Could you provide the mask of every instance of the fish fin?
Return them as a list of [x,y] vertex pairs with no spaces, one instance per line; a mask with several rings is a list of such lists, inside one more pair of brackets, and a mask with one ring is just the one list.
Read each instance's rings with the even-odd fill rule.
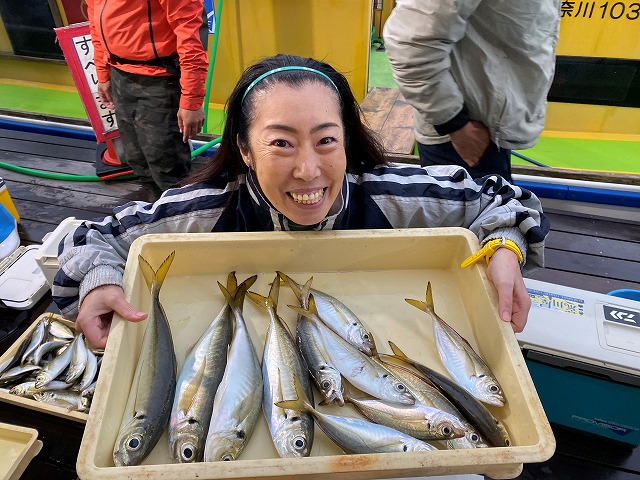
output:
[[372,332],[369,332],[369,338],[371,345],[371,357],[374,358],[379,358],[379,353],[377,349],[376,343]]
[[233,296],[235,296],[238,286],[237,279],[235,273],[237,272],[233,271],[228,274],[226,287],[228,292]]
[[409,357],[393,342],[391,341],[387,341],[390,346],[393,352],[395,357],[402,359],[402,360],[409,359]]
[[175,250],[166,258],[160,267],[157,272],[156,272],[142,255],[138,255],[139,265],[148,288],[150,292],[154,281],[157,282],[158,288],[159,289],[164,281],[166,275],[175,255]]
[[261,295],[257,293],[251,291],[247,291],[249,292],[246,292],[247,297],[263,309],[268,311],[270,307],[269,300],[268,298]]
[[304,411],[313,412],[314,410],[313,408],[305,398],[304,389],[298,377],[294,376],[293,379],[294,383],[294,387],[297,397],[294,399],[286,400],[282,401],[274,402],[277,407],[284,409],[298,411]]
[[166,277],[170,267],[175,257],[175,251],[173,251],[163,262],[156,272],[156,280],[158,285],[158,289],[161,288]]
[[257,278],[257,275],[254,275],[244,280],[238,287],[234,296],[220,282],[217,282],[219,287],[224,295],[225,299],[232,309],[242,312],[242,307],[244,302],[244,298],[247,291],[255,282]]
[[288,305],[289,308],[309,319],[314,320],[318,319],[318,314],[317,309],[313,295],[314,294],[309,294],[309,308],[300,307],[292,305]]
[[429,313],[428,307],[426,303],[419,300],[412,299],[406,298],[405,301],[411,305],[417,308],[426,313]]
[[188,383],[188,387],[179,398],[177,407],[179,411],[188,412],[192,406],[203,379],[206,366],[206,356],[201,363],[200,368],[196,372],[192,380]]
[[289,276],[279,271],[276,272],[276,273],[280,280],[285,284],[290,287],[297,299],[302,305],[302,287]]

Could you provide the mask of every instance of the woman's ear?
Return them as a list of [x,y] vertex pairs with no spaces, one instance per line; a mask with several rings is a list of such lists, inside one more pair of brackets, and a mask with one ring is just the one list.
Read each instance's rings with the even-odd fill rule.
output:
[[237,135],[236,138],[236,142],[241,155],[244,162],[248,167],[252,167],[250,156],[250,152],[249,148],[240,141],[239,135]]

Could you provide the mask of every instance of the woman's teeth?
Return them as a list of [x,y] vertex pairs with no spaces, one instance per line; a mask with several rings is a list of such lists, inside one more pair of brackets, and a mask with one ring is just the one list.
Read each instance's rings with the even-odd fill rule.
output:
[[319,202],[323,195],[323,190],[318,191],[313,193],[300,195],[292,192],[291,195],[293,199],[296,203],[309,204],[313,204]]

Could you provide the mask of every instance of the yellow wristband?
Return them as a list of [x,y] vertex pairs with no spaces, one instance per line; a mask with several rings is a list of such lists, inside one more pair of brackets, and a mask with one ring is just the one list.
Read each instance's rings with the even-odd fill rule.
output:
[[511,240],[503,238],[491,240],[485,243],[481,249],[467,258],[461,263],[461,267],[465,268],[478,262],[480,259],[485,258],[486,263],[488,264],[490,259],[498,248],[504,247],[515,253],[518,259],[519,263],[522,263],[524,258],[520,249],[516,243]]

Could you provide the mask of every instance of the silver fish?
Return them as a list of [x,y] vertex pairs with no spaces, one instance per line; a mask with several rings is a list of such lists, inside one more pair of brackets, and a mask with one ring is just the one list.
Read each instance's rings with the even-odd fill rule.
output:
[[[201,336],[186,358],[177,381],[176,390],[169,422],[169,449],[174,462],[184,463],[202,461],[207,432],[213,410],[213,403],[216,392],[222,379],[227,362],[227,354],[233,331],[229,305],[226,303]],[[238,288],[234,271],[227,278],[227,290],[234,296]],[[256,278],[252,277],[244,282],[239,289],[243,295]]]
[[436,343],[438,353],[446,369],[458,383],[477,399],[488,404],[503,407],[506,401],[502,389],[495,376],[489,367],[475,351],[469,343],[441,318],[435,312],[431,286],[430,281],[427,286],[425,302],[412,299],[406,299],[407,302],[430,315],[434,321],[433,324]]
[[51,319],[48,325],[48,330],[49,334],[57,339],[62,340],[73,340],[76,335],[72,329],[66,325],[57,320]]
[[69,343],[69,340],[51,340],[53,341],[48,341],[40,345],[35,351],[33,355],[33,364],[40,365],[44,356],[48,353],[59,348],[60,347]]
[[387,426],[421,440],[446,440],[464,436],[465,429],[461,420],[455,416],[436,408],[417,402],[411,406],[396,404],[376,399],[357,398],[347,390],[344,398],[354,405],[358,411],[371,421]]
[[362,391],[382,400],[409,405],[413,405],[415,401],[414,397],[408,392],[405,385],[401,382],[380,362],[368,356],[343,339],[325,326],[319,318],[315,303],[315,298],[312,293],[309,298],[309,309],[289,305],[293,310],[315,322],[333,366],[352,384]]
[[[368,330],[364,326],[358,317],[345,305],[337,299],[326,293],[313,289],[308,290],[314,297],[319,318],[330,328],[348,342],[367,355],[371,355],[372,351],[372,345]],[[306,309],[303,287],[285,274],[281,272],[277,272],[282,281],[289,285],[293,292],[299,300],[302,307]]]
[[485,448],[489,446],[477,430],[437,387],[430,383],[424,381],[415,374],[406,368],[389,362],[384,365],[406,384],[409,390],[414,396],[417,402],[439,409],[452,415],[460,421],[464,428],[464,436],[457,438],[453,438],[446,441],[447,447],[453,449]]
[[33,395],[33,398],[37,401],[46,403],[71,410],[76,410],[82,412],[88,411],[90,405],[90,401],[87,397],[82,397],[79,392],[75,392],[66,390],[57,390],[59,391],[47,390],[49,391],[38,392]]
[[[321,334],[313,321],[298,313],[297,317],[296,330],[297,344],[311,374],[313,380],[323,397],[326,404],[333,404],[344,405],[344,399],[342,393],[342,378],[340,372],[330,364],[330,360],[322,341]],[[302,308],[308,309],[311,282],[312,278],[303,285],[298,298]],[[283,274],[277,273],[281,278]]]
[[299,380],[307,401],[312,402],[313,396],[308,369],[287,326],[277,314],[277,306],[279,291],[279,283],[277,275],[271,286],[268,298],[249,291],[246,296],[268,312],[270,320],[266,336],[262,365],[263,389],[263,411],[268,424],[273,442],[281,458],[308,457],[313,444],[314,424],[313,418],[306,412],[284,410],[274,405],[274,401],[290,398],[295,394],[294,378]]
[[47,322],[45,318],[42,318],[38,323],[33,331],[28,345],[21,358],[21,364],[26,363],[30,357],[32,357],[36,350],[44,341],[46,336],[47,330],[46,331]]
[[330,359],[323,342],[321,333],[313,321],[299,314],[296,329],[298,346],[305,360],[315,384],[322,395],[326,404],[333,404],[344,405],[342,377],[338,369],[330,364]]
[[228,461],[237,459],[252,435],[261,410],[263,383],[259,361],[249,335],[242,313],[244,295],[239,295],[234,299],[223,285],[218,284],[225,298],[231,307],[235,324],[235,329],[229,352],[225,373],[216,393],[214,401],[214,406],[205,444],[204,461]]
[[14,386],[10,388],[9,393],[17,395],[24,397],[32,397],[35,393],[39,393],[48,390],[64,390],[69,389],[70,385],[63,381],[53,381],[48,384],[43,388],[39,389],[35,387],[35,381],[29,381]]
[[86,351],[87,357],[85,367],[79,382],[78,383],[76,388],[81,392],[87,388],[90,384],[94,382],[97,375],[98,369],[98,365],[97,358],[91,350],[87,348]]
[[162,264],[156,272],[143,257],[139,255],[139,264],[146,283],[151,293],[151,306],[148,316],[138,362],[129,394],[126,410],[117,437],[113,453],[113,461],[116,466],[127,466],[138,465],[153,449],[166,427],[170,414],[176,383],[176,357],[169,324],[165,313],[159,299],[159,293],[175,255],[173,251]]
[[20,379],[34,372],[42,370],[40,366],[29,364],[26,365],[13,367],[5,371],[0,378],[0,386],[7,385],[12,382]]
[[386,364],[390,361],[399,361],[403,364],[412,366],[426,382],[430,382],[442,391],[447,397],[464,416],[482,435],[484,440],[491,446],[511,446],[511,440],[508,432],[504,426],[488,409],[483,403],[478,400],[456,382],[444,375],[410,358],[393,342],[388,341],[394,355],[381,355]]
[[68,366],[70,364],[72,355],[72,349],[67,348],[61,355],[57,356],[47,363],[36,376],[36,388],[41,388],[58,377]]
[[80,378],[84,371],[87,363],[87,347],[86,347],[83,334],[79,334],[73,341],[71,348],[72,352],[71,361],[65,379],[66,382],[70,384],[74,383],[79,378]]
[[310,403],[303,398],[302,389],[296,379],[296,390],[301,393],[297,399],[277,402],[277,406],[287,409],[305,411],[312,415],[323,432],[347,453],[363,454],[372,453],[403,452],[428,451],[437,450],[432,445],[386,426],[377,424],[363,419],[324,414],[315,409]]

